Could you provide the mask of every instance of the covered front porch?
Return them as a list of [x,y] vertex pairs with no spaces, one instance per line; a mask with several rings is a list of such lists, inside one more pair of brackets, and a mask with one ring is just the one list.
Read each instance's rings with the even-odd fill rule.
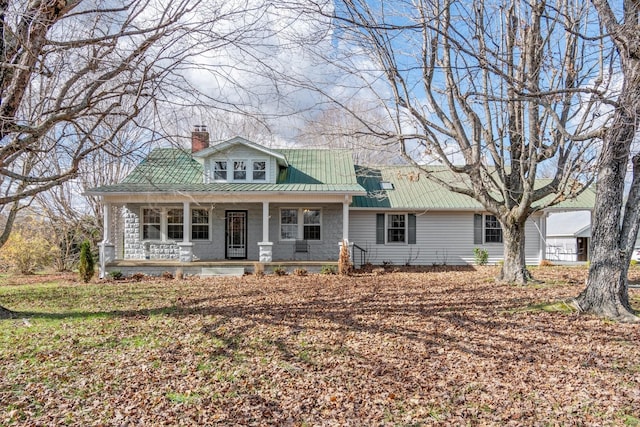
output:
[[323,265],[337,265],[342,242],[348,239],[349,209],[350,197],[344,197],[338,204],[335,197],[311,203],[293,200],[267,200],[247,202],[227,203],[216,200],[172,200],[148,202],[132,201],[106,201],[103,209],[104,233],[100,248],[100,277],[105,278],[109,272],[118,271],[125,275],[139,273],[158,275],[168,271],[174,274],[179,271],[186,275],[212,275],[217,270],[253,272],[256,265],[261,264],[267,274],[280,265],[289,271],[299,268],[319,272]]

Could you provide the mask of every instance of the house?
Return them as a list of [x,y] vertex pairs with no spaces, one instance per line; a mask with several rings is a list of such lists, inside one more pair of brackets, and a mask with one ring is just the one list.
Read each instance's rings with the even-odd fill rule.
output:
[[[87,193],[101,196],[104,203],[104,237],[101,245],[101,276],[112,269],[127,273],[138,271],[155,274],[180,268],[186,274],[208,274],[219,262],[233,263],[246,271],[256,263],[272,264],[299,262],[317,266],[337,261],[341,244],[347,241],[356,265],[366,262],[422,265],[443,264],[454,265],[474,263],[473,249],[480,246],[489,252],[491,263],[502,258],[502,233],[498,222],[473,199],[451,192],[424,178],[416,168],[401,166],[372,169],[354,165],[350,151],[341,149],[272,149],[239,137],[211,146],[206,128],[198,127],[192,134],[192,151],[165,148],[153,150],[121,183],[92,189]],[[538,263],[545,255],[544,240],[546,212],[536,212],[526,224],[526,257],[528,263]],[[576,200],[564,202],[566,208],[591,208],[594,194],[586,192]]]
[[558,262],[586,262],[589,258],[589,245],[591,237],[591,211],[573,211],[571,212],[560,212],[549,215],[547,222],[546,259]]

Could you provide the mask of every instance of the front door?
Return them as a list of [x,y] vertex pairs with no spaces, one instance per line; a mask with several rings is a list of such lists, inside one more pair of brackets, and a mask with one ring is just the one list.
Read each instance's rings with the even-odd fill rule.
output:
[[228,259],[247,259],[247,211],[226,211],[226,229],[226,244],[225,257]]

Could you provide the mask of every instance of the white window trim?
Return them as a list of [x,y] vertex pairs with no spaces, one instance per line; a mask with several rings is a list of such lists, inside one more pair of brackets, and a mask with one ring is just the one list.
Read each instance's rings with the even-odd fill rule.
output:
[[[279,241],[286,242],[292,242],[296,240],[303,240],[304,236],[304,210],[316,210],[320,212],[320,239],[314,240],[306,240],[309,242],[321,242],[323,239],[323,229],[324,231],[323,223],[323,212],[322,208],[316,207],[300,207],[293,206],[289,207],[279,207],[279,215],[278,224],[279,222],[278,235]],[[297,235],[295,239],[282,239],[282,210],[297,210],[298,214]]]
[[[213,182],[228,182],[229,178],[229,161],[230,160],[226,159],[215,158],[210,160],[210,181]],[[226,168],[225,172],[226,172],[227,179],[217,179],[215,178],[216,166],[216,162],[226,162]]]
[[[385,214],[385,225],[384,229],[385,245],[408,245],[409,223],[409,212],[390,212]],[[388,234],[390,227],[390,222],[391,224],[390,217],[392,215],[404,215],[404,241],[400,242],[390,242],[388,239]]]
[[[171,243],[184,241],[184,235],[182,240],[172,239],[168,239],[168,211],[172,209],[183,209],[183,207],[178,205],[173,206],[164,206],[160,207],[148,206],[141,206],[139,213],[139,237],[141,242],[150,242]],[[145,216],[143,212],[145,209],[160,210],[160,239],[144,239],[143,232],[144,224],[143,220]]]
[[[191,207],[191,213],[190,217],[191,221],[189,225],[189,233],[190,241],[197,242],[203,242],[212,241],[213,228],[212,226],[213,214],[212,209],[208,208],[196,207]],[[205,210],[208,214],[208,220],[207,224],[208,228],[208,239],[193,238],[193,226],[194,225],[193,220],[194,216],[193,213],[194,210]],[[197,224],[200,225],[202,224]]]
[[[271,174],[270,173],[271,163],[268,158],[260,157],[250,157],[248,158],[233,157],[229,158],[211,158],[210,161],[209,173],[211,182],[222,183],[269,183]],[[265,162],[265,180],[253,180],[253,173],[254,171],[253,166],[254,162]],[[226,173],[227,171],[227,180],[215,179],[215,166],[216,162],[222,162],[223,160],[227,165]],[[235,168],[235,162],[245,162],[246,166],[246,179],[242,180],[241,179],[237,180],[234,178]]]
[[486,224],[486,220],[488,216],[492,216],[496,218],[497,219],[498,218],[494,215],[489,213],[485,213],[482,217],[482,234],[483,244],[486,245],[503,245],[504,241],[504,237],[502,234],[502,230],[500,226],[498,228],[500,229],[501,233],[502,241],[500,242],[487,241],[487,235],[486,233],[487,229]]

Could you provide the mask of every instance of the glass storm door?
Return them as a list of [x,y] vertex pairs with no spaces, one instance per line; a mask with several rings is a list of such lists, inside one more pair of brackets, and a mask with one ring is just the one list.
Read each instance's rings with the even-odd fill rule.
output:
[[247,211],[226,211],[226,258],[231,259],[247,259],[247,246],[246,242],[247,238]]

